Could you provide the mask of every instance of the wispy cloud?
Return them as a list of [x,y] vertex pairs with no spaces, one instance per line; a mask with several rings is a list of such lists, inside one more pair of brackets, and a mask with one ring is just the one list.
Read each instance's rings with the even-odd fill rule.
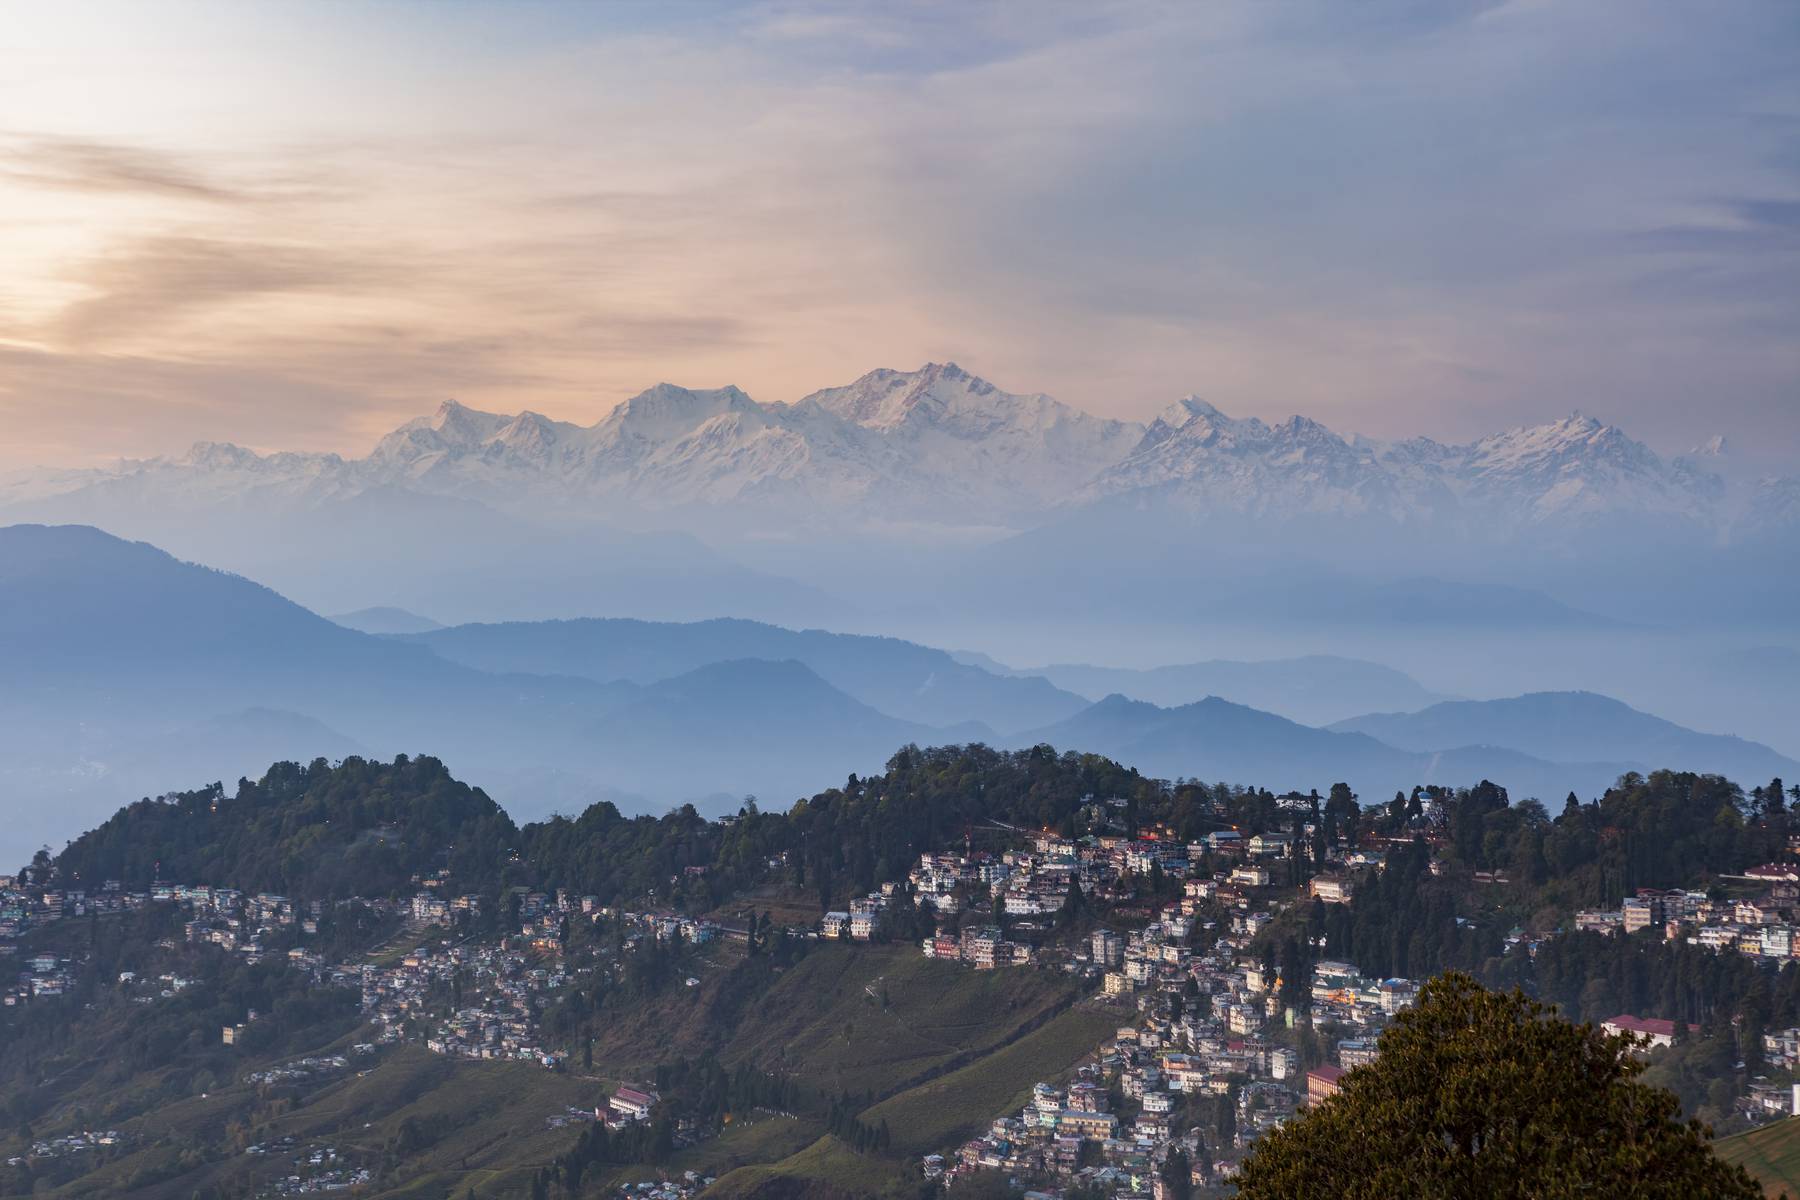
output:
[[248,200],[248,194],[214,180],[180,156],[137,146],[76,138],[39,135],[34,137],[13,137],[0,143],[0,176],[18,183],[50,189],[107,194],[144,195],[231,205]]
[[77,347],[111,343],[125,336],[137,342],[160,335],[195,316],[262,297],[309,294],[342,296],[380,284],[396,288],[404,283],[387,264],[359,259],[324,247],[185,236],[159,236],[129,242],[80,265],[71,278],[92,294],[67,306],[49,323],[48,330],[57,343]]

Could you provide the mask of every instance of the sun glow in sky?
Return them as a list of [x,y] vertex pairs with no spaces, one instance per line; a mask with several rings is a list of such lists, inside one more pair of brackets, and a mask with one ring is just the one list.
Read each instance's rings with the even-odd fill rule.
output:
[[1719,431],[1770,454],[1800,452],[1800,7],[1613,2],[905,4],[84,3],[12,7],[0,43],[0,466],[177,452],[196,439],[361,453],[378,434],[443,399],[591,422],[623,398],[661,379],[787,400],[874,368],[953,358],[1011,391],[1044,391],[1097,412],[1140,419],[1192,391],[1239,415],[1306,413],[1344,430],[1461,438],[1582,408],[1672,451]]

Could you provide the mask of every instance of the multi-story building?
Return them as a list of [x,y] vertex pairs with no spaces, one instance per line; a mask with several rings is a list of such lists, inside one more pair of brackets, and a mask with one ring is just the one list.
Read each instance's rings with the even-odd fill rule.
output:
[[1663,925],[1666,921],[1665,905],[1662,896],[1639,896],[1626,899],[1621,907],[1623,930],[1628,934],[1650,927]]

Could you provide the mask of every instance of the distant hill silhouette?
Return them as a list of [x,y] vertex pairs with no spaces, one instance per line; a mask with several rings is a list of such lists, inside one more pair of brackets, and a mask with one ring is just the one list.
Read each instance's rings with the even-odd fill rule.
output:
[[430,618],[394,606],[376,606],[334,615],[329,618],[335,623],[362,632],[381,635],[419,634],[445,628],[442,624]]
[[1402,750],[1364,734],[1314,728],[1215,697],[1168,709],[1114,694],[1071,719],[1021,737],[1014,744],[1041,742],[1099,752],[1151,775],[1266,786],[1276,790],[1326,788],[1331,782],[1348,782],[1368,803],[1424,783],[1466,786],[1487,777],[1518,796],[1560,797],[1568,791],[1597,794],[1625,768],[1622,764],[1589,762],[1551,763],[1509,750],[1467,745],[1433,755]]
[[1116,693],[1165,706],[1182,705],[1213,695],[1309,724],[1322,724],[1373,710],[1412,711],[1441,699],[1404,673],[1377,663],[1329,655],[1311,655],[1263,661],[1213,660],[1136,670],[1075,664],[1055,664],[1034,671],[1061,687],[1094,698]]
[[[1595,794],[1622,771],[1666,766],[1727,771],[1748,787],[1775,774],[1800,779],[1800,766],[1754,743],[1693,733],[1595,695],[1432,706],[1411,717],[1367,716],[1325,730],[1214,697],[1168,709],[1116,695],[1092,705],[1038,677],[998,674],[914,643],[722,620],[683,625],[614,619],[455,627],[418,635],[376,636],[326,620],[256,583],[85,527],[16,526],[0,529],[0,656],[9,686],[0,690],[0,788],[24,801],[0,837],[0,854],[20,859],[42,842],[57,843],[121,802],[207,777],[227,781],[277,759],[435,753],[528,820],[604,798],[641,811],[690,800],[734,806],[748,792],[779,804],[852,772],[875,772],[904,743],[1050,744],[1109,755],[1154,775],[1317,789],[1344,779],[1369,800],[1425,782],[1467,786],[1487,776],[1518,795]],[[1181,680],[1183,667],[1152,679]]]
[[1757,742],[1731,736],[1700,733],[1631,707],[1615,699],[1589,692],[1543,692],[1496,700],[1443,702],[1413,713],[1376,713],[1342,721],[1330,727],[1335,731],[1364,733],[1401,748],[1425,751],[1479,742],[1558,762],[1584,756],[1638,764],[1642,769],[1667,768],[1722,774],[1748,788],[1778,776],[1800,783],[1800,764]]
[[485,670],[571,674],[593,679],[655,683],[711,663],[740,659],[792,660],[803,664],[834,687],[889,715],[935,727],[978,721],[1002,731],[1031,728],[1071,716],[1086,706],[1087,700],[1034,676],[1008,677],[959,661],[949,653],[893,638],[792,630],[748,620],[723,619],[686,623],[651,622],[626,619],[573,620],[462,625],[419,635],[412,639],[452,661]]
[[640,698],[601,718],[595,728],[592,747],[617,783],[632,790],[704,790],[726,780],[741,780],[740,788],[785,803],[826,781],[840,782],[848,773],[878,770],[901,745],[993,740],[992,731],[979,725],[947,729],[898,720],[861,703],[832,686],[804,664],[795,661],[737,660],[710,664],[645,688]]
[[[528,819],[604,797],[655,809],[683,800],[803,791],[849,772],[879,769],[896,748],[910,741],[992,735],[986,727],[956,721],[957,730],[887,717],[793,662],[737,662],[685,673],[656,687],[558,674],[482,670],[446,659],[421,642],[361,633],[324,619],[249,580],[178,560],[149,545],[124,541],[88,527],[16,526],[0,529],[0,652],[10,686],[0,690],[0,787],[39,801],[0,835],[10,856],[61,840],[123,801],[208,777],[230,780],[279,759],[437,752]],[[1057,693],[1046,684],[1003,680],[1001,691]]]

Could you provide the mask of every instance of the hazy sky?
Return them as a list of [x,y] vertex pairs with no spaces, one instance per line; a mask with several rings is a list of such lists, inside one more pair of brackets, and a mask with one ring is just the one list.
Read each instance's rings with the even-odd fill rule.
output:
[[72,1],[9,6],[0,41],[0,465],[174,452],[200,437],[271,447],[363,451],[379,433],[445,398],[590,422],[649,383],[740,384],[760,400],[790,399],[873,368],[952,358],[1011,391],[1043,390],[1094,411],[1143,418],[1188,391],[1241,415],[1305,412],[1344,430],[1457,438],[1584,409],[1671,451],[1718,431],[1768,453],[1800,454],[1800,6],[1790,0],[1236,3],[774,4],[173,3]]

